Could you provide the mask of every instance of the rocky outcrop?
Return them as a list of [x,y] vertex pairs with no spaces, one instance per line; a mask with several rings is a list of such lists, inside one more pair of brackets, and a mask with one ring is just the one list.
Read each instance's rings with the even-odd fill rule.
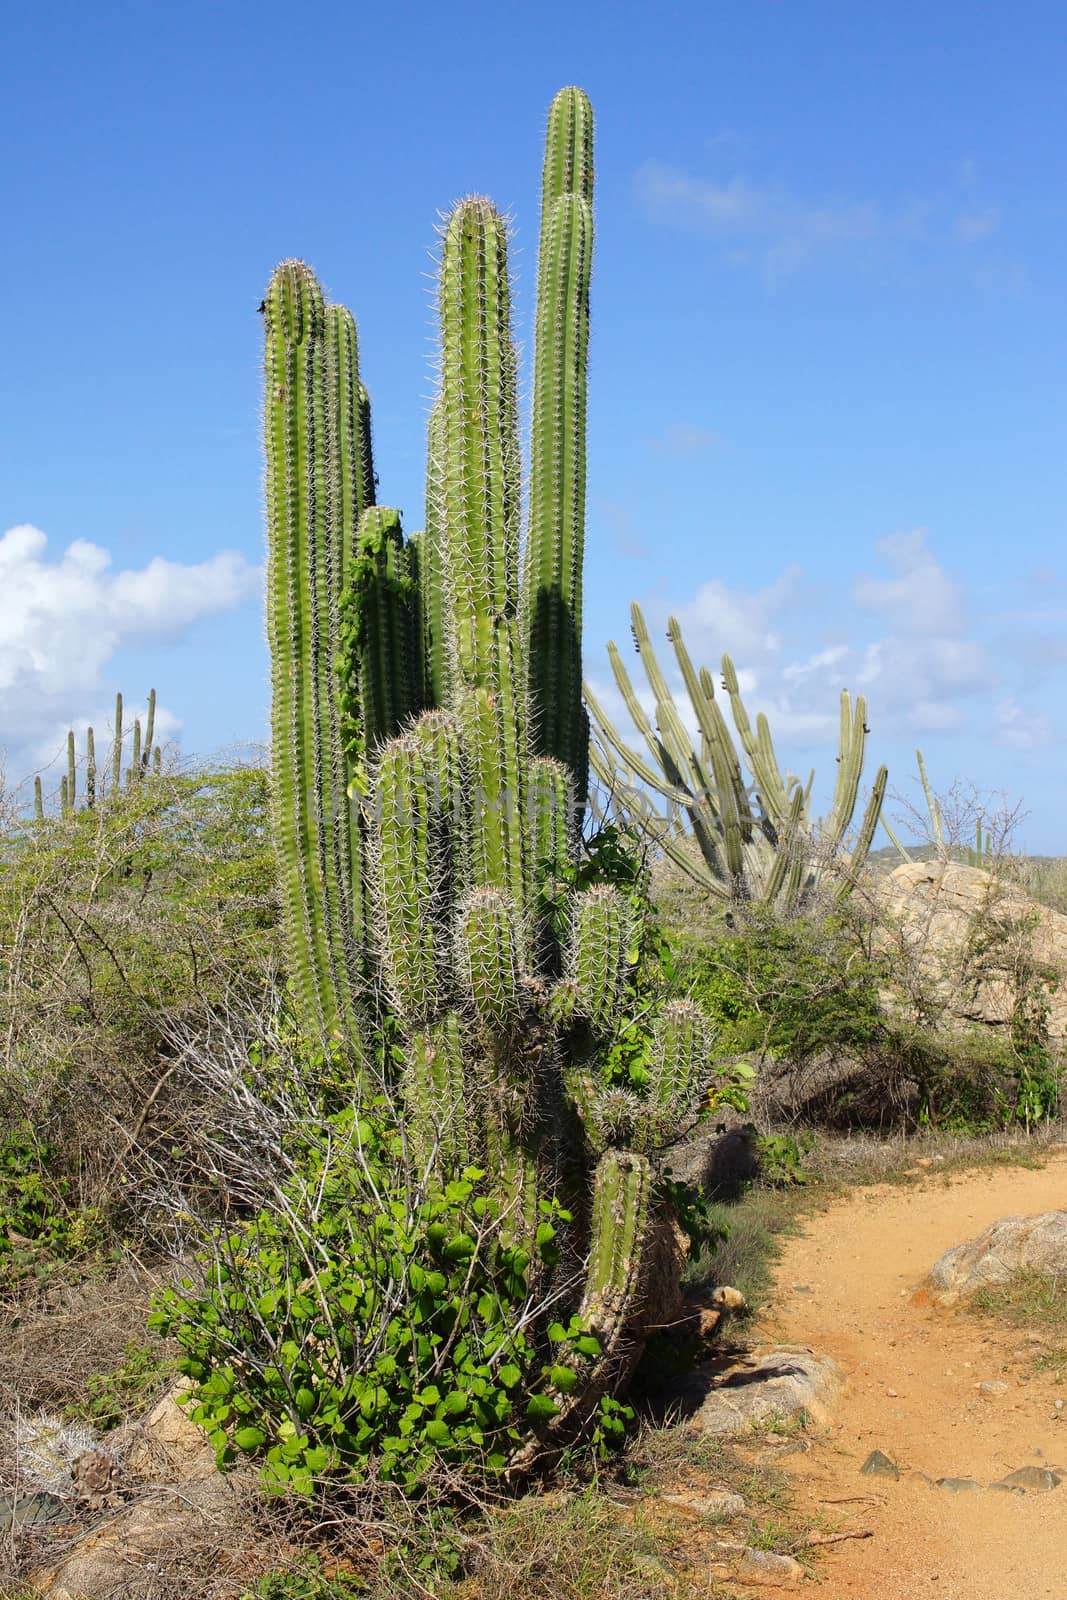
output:
[[843,1384],[839,1370],[831,1359],[803,1346],[781,1345],[750,1352],[725,1368],[719,1363],[702,1367],[675,1380],[660,1397],[669,1410],[681,1415],[686,1431],[719,1436],[738,1436],[760,1423],[808,1420],[824,1425]]
[[136,1600],[156,1594],[164,1575],[177,1582],[186,1565],[201,1572],[215,1550],[221,1556],[234,1542],[234,1530],[241,1525],[248,1485],[238,1473],[220,1474],[204,1432],[191,1421],[179,1402],[188,1386],[183,1380],[167,1393],[142,1422],[125,1428],[109,1440],[117,1455],[106,1457],[114,1468],[116,1456],[121,1456],[121,1475],[110,1474],[107,1498],[77,1494],[79,1508],[119,1500],[119,1507],[68,1542],[61,1555],[29,1575],[29,1590],[49,1600]]
[[984,870],[956,862],[935,861],[902,863],[879,887],[878,896],[890,937],[900,941],[902,971],[909,968],[944,1008],[947,1018],[963,1023],[1005,1026],[1011,1021],[1021,983],[1028,975],[1047,971],[1057,980],[1050,984],[1048,1025],[1051,1042],[1062,1047],[1067,1037],[1067,917],[1033,900],[1025,892]]
[[935,1264],[930,1275],[931,1285],[944,1296],[962,1297],[985,1287],[1006,1283],[1019,1272],[1033,1272],[1050,1276],[1061,1276],[1067,1272],[1067,1211],[1055,1211],[1024,1217],[1005,1217],[993,1223],[974,1239],[948,1250]]

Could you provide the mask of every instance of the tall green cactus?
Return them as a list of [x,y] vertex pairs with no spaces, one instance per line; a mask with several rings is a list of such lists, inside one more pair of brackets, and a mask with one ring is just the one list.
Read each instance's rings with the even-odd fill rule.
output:
[[507,1229],[518,1238],[537,1229],[540,1204],[562,1199],[575,1218],[554,1294],[598,1337],[602,1358],[580,1395],[560,1404],[560,1429],[621,1371],[621,1349],[639,1347],[646,1256],[660,1212],[652,1160],[694,1117],[712,1074],[709,1031],[670,1010],[645,1025],[661,1051],[647,1092],[613,1084],[607,1057],[633,1020],[628,1016],[630,967],[640,919],[621,893],[606,884],[568,892],[579,867],[588,753],[580,652],[593,123],[587,96],[571,87],[558,94],[549,114],[538,287],[529,528],[523,552],[516,356],[511,336],[507,225],[490,201],[474,196],[456,206],[444,229],[440,281],[440,389],[430,417],[425,529],[405,540],[396,511],[371,505],[369,408],[357,371],[355,330],[346,311],[326,306],[311,270],[297,260],[281,264],[266,295],[268,626],[273,655],[275,814],[294,987],[304,1027],[344,1038],[365,1070],[383,997],[401,1039],[398,1094],[412,1152],[440,1172],[474,1160],[509,1197]]
[[[668,801],[667,815],[641,813],[668,856],[714,898],[729,903],[752,901],[794,914],[810,900],[823,880],[832,875],[838,897],[849,894],[870,848],[884,799],[888,769],[880,767],[846,861],[841,857],[857,804],[865,751],[866,703],[842,690],[840,735],[835,790],[829,815],[817,824],[809,813],[812,782],[781,774],[766,717],[761,712],[753,731],[730,656],[722,657],[722,680],[751,782],[747,781],[708,669],[695,670],[676,618],[669,619],[667,633],[700,736],[697,750],[658,661],[639,605],[631,607],[633,638],[655,701],[654,718],[643,707],[617,646],[609,643],[609,657],[626,710],[648,749],[648,758],[625,742],[588,684],[584,693],[600,740],[591,757],[600,780],[616,789],[620,778],[656,792]],[[700,854],[696,855],[682,842],[690,829]]]

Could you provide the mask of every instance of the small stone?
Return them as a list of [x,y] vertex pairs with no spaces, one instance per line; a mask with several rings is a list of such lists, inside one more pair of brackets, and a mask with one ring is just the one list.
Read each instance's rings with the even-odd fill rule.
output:
[[798,1586],[804,1581],[805,1573],[803,1566],[791,1556],[745,1548],[733,1575],[735,1581],[754,1586]]
[[744,1514],[747,1504],[741,1495],[727,1491],[711,1491],[706,1493],[669,1493],[661,1496],[662,1502],[691,1511],[698,1515],[719,1520]]
[[861,1474],[888,1477],[895,1480],[900,1478],[900,1469],[882,1450],[874,1449],[867,1457],[860,1469]]
[[998,1483],[1009,1487],[1018,1487],[1024,1490],[1049,1491],[1058,1486],[1062,1480],[1058,1474],[1042,1467],[1027,1465],[1005,1476]]
[[898,1392],[895,1388],[889,1387],[886,1391],[887,1396],[895,1398],[898,1397]]
[[998,1380],[980,1382],[977,1387],[980,1395],[986,1399],[994,1399],[1008,1391],[1008,1383]]
[[796,1283],[792,1285],[794,1292],[803,1293],[813,1293],[814,1289],[812,1285],[808,1283]]
[[972,1478],[942,1477],[936,1480],[937,1486],[951,1493],[960,1493],[980,1490],[982,1486],[978,1481]]

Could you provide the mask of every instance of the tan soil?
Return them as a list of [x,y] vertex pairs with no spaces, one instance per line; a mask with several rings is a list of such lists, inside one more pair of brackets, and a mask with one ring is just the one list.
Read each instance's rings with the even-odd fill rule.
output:
[[[942,1251],[973,1236],[999,1217],[1067,1208],[1067,1155],[1058,1154],[1040,1170],[993,1168],[940,1178],[933,1167],[905,1188],[883,1185],[859,1190],[805,1221],[802,1237],[788,1240],[778,1270],[772,1331],[782,1341],[805,1343],[836,1358],[848,1382],[832,1427],[808,1435],[812,1447],[782,1461],[795,1483],[798,1502],[834,1530],[870,1528],[874,1537],[828,1547],[818,1562],[818,1581],[828,1600],[1031,1600],[1067,1597],[1067,1482],[1050,1492],[1018,1496],[988,1491],[954,1494],[902,1476],[900,1482],[860,1475],[859,1468],[872,1449],[881,1449],[906,1471],[992,1481],[1026,1464],[1067,1468],[1067,1419],[1056,1420],[1054,1401],[1067,1398],[1067,1387],[1033,1371],[1034,1345],[1028,1335],[931,1302],[921,1285]],[[992,1399],[981,1396],[977,1386],[983,1381],[1007,1382],[1008,1390]]]

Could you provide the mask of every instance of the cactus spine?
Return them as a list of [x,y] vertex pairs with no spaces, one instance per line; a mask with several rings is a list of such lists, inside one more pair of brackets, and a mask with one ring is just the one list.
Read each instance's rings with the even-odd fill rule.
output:
[[[694,746],[658,660],[640,606],[631,607],[633,638],[655,701],[654,720],[646,713],[616,645],[608,645],[613,672],[628,713],[648,750],[648,758],[626,743],[587,684],[584,695],[601,741],[591,754],[597,776],[613,787],[621,777],[657,791],[669,803],[666,816],[643,814],[667,854],[711,896],[726,903],[753,901],[794,913],[809,901],[825,875],[834,873],[838,898],[850,893],[869,850],[884,800],[888,769],[880,767],[846,861],[840,859],[858,801],[867,732],[865,700],[842,689],[837,779],[830,814],[818,824],[809,813],[812,783],[780,771],[767,719],[761,712],[753,731],[730,656],[722,656],[723,685],[751,781],[747,780],[709,671],[694,669],[676,618],[669,619],[667,632],[699,732],[699,750]],[[700,855],[685,848],[679,839],[688,823]]]
[[[544,1201],[559,1197],[575,1215],[555,1294],[600,1337],[603,1361],[584,1398],[618,1374],[621,1341],[638,1348],[645,1261],[657,1210],[650,1156],[677,1128],[709,1072],[709,1049],[696,1061],[697,1028],[665,1015],[656,1026],[665,1046],[650,1096],[611,1085],[606,1057],[627,1025],[627,973],[640,916],[612,886],[566,889],[578,867],[588,751],[580,646],[592,168],[592,112],[581,90],[562,90],[550,110],[539,267],[529,531],[520,551],[521,467],[505,222],[489,200],[472,196],[456,206],[444,227],[440,277],[440,389],[429,418],[425,530],[405,540],[397,512],[371,503],[369,407],[357,373],[355,327],[342,308],[326,307],[309,267],[292,260],[277,268],[266,297],[268,624],[273,656],[276,823],[292,969],[303,1026],[344,1036],[364,1071],[381,994],[401,1035],[399,1095],[411,1151],[440,1175],[473,1159],[508,1198],[506,1233],[530,1242]],[[582,1413],[567,1400],[556,1423]]]

